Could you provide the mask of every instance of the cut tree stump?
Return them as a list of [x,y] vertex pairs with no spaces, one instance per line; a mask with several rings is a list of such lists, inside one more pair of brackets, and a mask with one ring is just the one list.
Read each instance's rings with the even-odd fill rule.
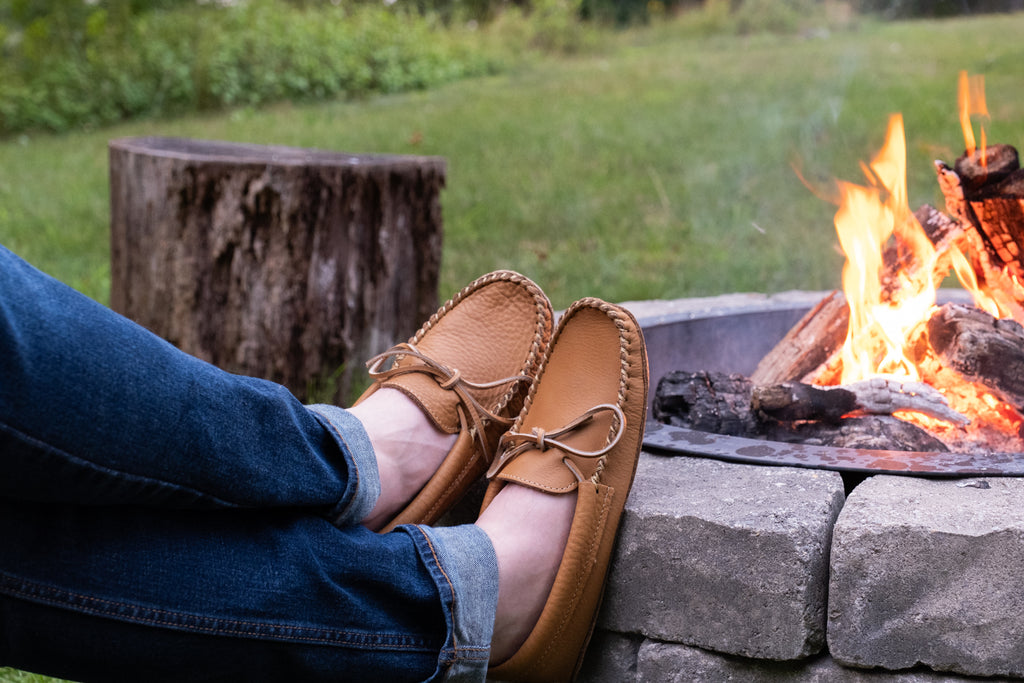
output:
[[168,138],[129,138],[110,142],[111,226],[111,306],[187,352],[232,372],[265,378],[282,383],[300,398],[347,403],[364,375],[364,360],[409,337],[436,309],[442,238],[442,221],[439,194],[445,183],[445,161],[439,157],[359,156],[305,149]]

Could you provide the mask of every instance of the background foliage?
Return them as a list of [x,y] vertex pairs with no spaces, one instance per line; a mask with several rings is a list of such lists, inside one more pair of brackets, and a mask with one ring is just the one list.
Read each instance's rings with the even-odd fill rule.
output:
[[691,30],[704,34],[804,33],[824,22],[847,21],[851,10],[895,17],[993,11],[1024,4],[1024,0],[850,0],[845,5],[834,0],[289,0],[11,0],[0,4],[0,137],[28,130],[64,131],[146,116],[165,116],[286,100],[309,101],[420,89],[470,76],[499,72],[531,50],[573,54],[595,49],[598,27],[642,23],[687,14]]
[[0,31],[3,59],[0,63],[0,135],[37,128],[57,131],[107,124],[127,118],[162,115],[287,99],[302,100],[423,88],[459,78],[491,72],[498,68],[496,53],[482,48],[472,32],[453,28],[440,32],[434,18],[369,4],[343,7],[326,2],[310,8],[265,0],[253,0],[234,6],[151,0],[109,0],[92,4],[70,0],[48,9],[51,3],[23,1],[12,6]]

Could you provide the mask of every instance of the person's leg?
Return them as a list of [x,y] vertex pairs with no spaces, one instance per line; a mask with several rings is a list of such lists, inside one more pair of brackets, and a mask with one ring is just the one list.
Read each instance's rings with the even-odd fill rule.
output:
[[412,526],[380,535],[358,526],[339,529],[320,517],[271,511],[235,510],[178,510],[130,506],[74,506],[0,500],[0,664],[76,680],[127,681],[245,680],[362,681],[483,680],[498,583],[494,556],[485,535],[473,526],[436,530]]
[[305,407],[279,384],[229,374],[182,352],[151,333],[44,274],[0,246],[0,497],[68,503],[165,505],[183,507],[312,507],[334,520],[355,523],[365,516],[378,497],[372,464],[356,462],[353,454],[373,454],[359,421],[341,410],[329,406]]
[[539,619],[560,564],[568,537],[575,508],[575,497],[555,495],[516,485],[504,487],[476,522],[494,543],[499,569],[500,583],[491,648],[491,662],[500,663],[510,658],[525,640]]
[[[167,677],[181,679],[180,649],[198,652],[197,637],[212,658],[266,677],[275,676],[271,659],[289,663],[281,671],[335,672],[371,670],[393,650],[413,652],[451,680],[479,680],[487,664],[497,591],[497,563],[488,537],[475,526],[440,529],[410,526],[381,538],[361,528],[334,529],[314,513],[326,512],[335,524],[390,518],[420,488],[455,439],[424,420],[422,408],[401,392],[383,387],[352,412],[329,406],[302,407],[277,385],[228,375],[177,351],[149,333],[42,274],[0,248],[0,346],[9,351],[0,368],[10,380],[0,390],[0,505],[20,514],[4,515],[0,577],[0,623],[4,634],[50,634],[64,642],[13,638],[0,663],[39,669],[38,661],[65,662],[55,673],[76,678],[116,676],[121,667],[178,665]],[[412,636],[402,626],[382,639],[362,610],[345,607],[354,597],[379,610],[382,620],[407,613],[406,588],[418,582],[433,587],[434,623],[418,619]],[[266,560],[267,547],[278,553],[277,576],[262,571],[250,582],[238,580]],[[190,676],[204,677],[207,659],[185,666]],[[287,635],[313,630],[332,634],[321,640]],[[103,642],[120,644],[116,652],[97,646]],[[423,651],[424,632],[436,643]],[[334,489],[348,489],[334,501]],[[277,528],[294,517],[296,525]]]
[[[177,509],[149,506],[72,505],[0,499],[0,659],[0,663],[79,680],[423,680],[432,679],[480,681],[486,669],[497,594],[497,562],[488,537],[474,525],[440,529],[406,525],[385,536],[361,526],[337,527],[303,509]],[[360,409],[368,437],[385,464],[381,486],[386,493],[373,509],[386,518],[403,505],[430,474],[424,464],[442,459],[451,436],[437,431],[406,395],[385,388]],[[376,475],[374,453],[364,444],[365,452],[353,451],[354,459],[370,463],[363,469]]]
[[[501,628],[493,661],[501,661],[522,642],[542,606],[544,629],[529,634],[527,645],[551,630],[552,587],[573,580],[577,563],[562,559],[567,523],[576,535],[580,514],[573,500],[542,498],[513,484],[491,497],[480,525],[442,529],[402,525],[394,534],[378,535],[360,527],[336,528],[315,515],[286,512],[294,506],[335,511],[334,520],[386,519],[391,512],[368,507],[401,507],[404,492],[385,505],[362,479],[359,463],[365,461],[368,480],[378,475],[371,442],[383,452],[397,434],[366,433],[355,414],[325,406],[307,410],[265,383],[226,376],[194,361],[120,318],[53,283],[7,253],[0,255],[0,345],[18,351],[12,388],[0,393],[0,415],[40,414],[39,406],[18,410],[22,395],[56,407],[57,427],[29,418],[43,440],[17,420],[0,423],[0,473],[8,469],[30,486],[0,488],[0,507],[28,511],[27,522],[0,509],[0,546],[16,549],[0,561],[0,623],[5,633],[67,634],[68,644],[61,650],[65,676],[111,680],[121,663],[135,673],[182,661],[182,653],[199,652],[212,659],[231,653],[229,667],[252,678],[299,677],[310,681],[325,673],[362,680],[379,665],[390,671],[393,650],[418,655],[417,676],[428,668],[450,680],[480,680],[490,657],[491,628]],[[336,455],[317,458],[346,490],[337,501],[295,491],[301,503],[275,492],[301,482],[276,480],[260,467],[267,453],[220,442],[235,435],[253,447],[274,434],[244,434],[265,427],[259,419],[232,425],[240,410],[216,406],[242,398],[248,416],[265,414],[300,442],[292,457],[302,460],[312,452]],[[96,355],[71,353],[67,333],[89,350],[112,339],[143,355],[155,378],[104,351]],[[34,646],[22,637],[8,641],[0,662],[22,666],[52,654],[36,637]],[[199,476],[200,487],[176,479],[182,465],[202,469],[209,448],[225,444],[228,455],[214,457],[214,477]],[[401,621],[408,607],[405,587],[416,584],[437,618],[415,617],[412,631]],[[99,388],[102,401],[69,418],[58,411],[79,399],[75,387]],[[37,288],[29,298],[45,299],[47,316],[15,303],[12,289],[26,283]],[[129,503],[235,508],[277,506],[276,511],[143,509]],[[147,453],[109,456],[117,467],[109,468],[103,444],[131,445],[134,436]],[[60,440],[63,429],[82,430],[98,463],[79,457],[80,439]],[[458,369],[437,365],[439,389],[461,387]],[[171,456],[170,479],[153,474],[153,453]],[[538,304],[535,338],[524,340],[534,358],[546,317]],[[203,678],[205,658],[184,676],[165,672],[146,678]],[[128,397],[131,416],[124,429],[114,428],[117,409]],[[31,376],[32,361],[60,390],[43,387]],[[38,555],[39,539],[62,538],[61,546]],[[98,655],[103,642],[116,644],[113,666]],[[393,484],[396,491],[416,488],[421,473]],[[168,429],[165,397],[182,413]],[[65,492],[71,501],[123,505],[82,507],[60,503]],[[179,445],[195,459],[181,461],[180,446],[159,448],[160,437]],[[403,390],[426,408],[412,384],[393,383]],[[190,380],[166,392],[153,382]],[[604,535],[600,564],[606,562],[612,536]],[[478,403],[471,398],[450,412],[455,416]],[[134,534],[124,528],[125,518],[143,524]],[[321,427],[313,444],[305,444],[312,424]],[[598,576],[587,580],[587,594],[601,585]],[[36,354],[25,339],[42,342],[43,350]],[[523,646],[513,658],[517,670],[525,657]],[[103,374],[107,362],[115,371],[116,383]],[[476,468],[459,463],[457,478]],[[200,405],[182,405],[181,391]],[[16,266],[15,277],[3,277],[9,264]],[[303,467],[300,478],[321,476]],[[74,382],[61,381],[61,372],[73,373]],[[180,374],[161,369],[162,362],[176,367]],[[434,443],[443,449],[448,432]],[[217,387],[196,386],[207,378]],[[360,606],[376,610],[368,619]],[[101,425],[85,424],[99,415]]]

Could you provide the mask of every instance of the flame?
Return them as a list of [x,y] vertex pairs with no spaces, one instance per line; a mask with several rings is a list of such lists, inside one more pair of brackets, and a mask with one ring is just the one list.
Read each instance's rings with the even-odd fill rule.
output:
[[[864,171],[871,185],[866,187],[840,181],[841,202],[835,217],[835,224],[841,247],[848,258],[843,270],[843,287],[850,310],[850,321],[846,340],[842,350],[842,383],[849,383],[880,375],[903,381],[916,381],[920,379],[917,369],[905,354],[904,346],[914,327],[929,316],[935,306],[935,287],[930,274],[937,257],[934,248],[909,209],[906,184],[906,145],[902,116],[897,114],[890,118],[886,141],[883,147]],[[912,274],[905,268],[900,270],[897,282],[885,288],[879,280],[886,245],[894,235],[901,251],[917,266]]]
[[[955,272],[963,287],[973,295],[975,305],[998,319],[1021,309],[1000,287],[990,287],[977,273],[977,256],[950,243],[939,254],[909,208],[906,175],[906,141],[901,114],[891,115],[884,145],[868,165],[861,164],[868,186],[838,181],[840,200],[834,223],[846,259],[842,280],[850,314],[846,340],[840,352],[840,377],[824,372],[818,380],[848,384],[880,375],[898,382],[924,381],[942,393],[950,408],[971,418],[969,429],[907,410],[896,413],[901,419],[916,423],[944,441],[971,442],[985,448],[1016,450],[1024,430],[1024,416],[1012,406],[1001,401],[981,384],[968,381],[959,373],[949,368],[929,345],[920,342],[927,339],[925,325],[936,309],[936,288],[950,270]],[[972,112],[986,114],[982,78],[969,79],[964,71],[960,85],[960,109],[969,155],[975,151],[970,119]],[[982,128],[982,149],[986,145]]]
[[[967,156],[973,155],[977,148],[971,121],[971,114],[989,117],[985,96],[984,79],[983,75],[968,76],[967,71],[961,71],[959,75],[958,88],[958,100],[961,126],[963,130]],[[980,148],[982,152],[979,164],[984,167],[988,165],[985,153],[987,148],[985,128],[980,126]]]
[[963,288],[971,294],[975,306],[996,318],[1002,318],[1011,317],[1006,307],[986,290],[981,285],[978,279],[976,270],[963,253],[958,247],[954,246],[949,251],[952,268]]

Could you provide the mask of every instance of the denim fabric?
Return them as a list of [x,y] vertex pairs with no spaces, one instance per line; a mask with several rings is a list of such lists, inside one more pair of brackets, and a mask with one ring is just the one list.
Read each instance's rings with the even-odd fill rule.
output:
[[427,557],[425,544],[434,552],[437,562],[433,564],[427,562],[441,595],[445,596],[445,581],[449,586],[454,602],[447,613],[448,638],[442,648],[440,660],[449,664],[446,681],[472,682],[482,680],[486,673],[498,593],[498,573],[497,558],[488,536],[478,527],[471,525],[446,528],[414,527],[423,535],[424,543],[411,532],[421,550],[421,557]]
[[332,406],[303,406],[280,385],[228,374],[183,353],[138,326],[37,271],[0,246],[0,664],[78,680],[330,680],[483,680],[497,591],[496,561],[486,534],[473,526],[438,529],[410,526],[382,536],[357,525],[380,495],[376,465],[367,435],[352,414]]
[[318,404],[307,407],[323,424],[336,440],[340,449],[350,460],[350,482],[354,489],[352,496],[343,496],[341,501],[328,513],[328,518],[337,526],[356,525],[371,512],[380,494],[380,486],[376,462],[371,444],[360,421],[347,411],[335,406]]

